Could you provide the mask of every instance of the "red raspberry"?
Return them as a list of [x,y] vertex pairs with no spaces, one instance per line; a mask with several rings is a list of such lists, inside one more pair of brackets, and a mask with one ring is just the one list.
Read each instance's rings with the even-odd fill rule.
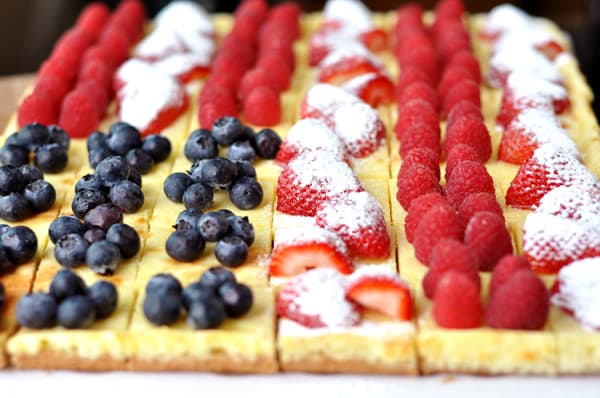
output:
[[51,57],[59,56],[65,54],[76,54],[79,58],[93,42],[93,38],[85,31],[75,28],[73,28],[63,33],[54,46]]
[[468,35],[466,35],[464,30],[462,31],[450,32],[447,34],[443,34],[436,42],[436,46],[445,64],[448,64],[450,59],[458,52],[463,51],[471,51],[471,44]]
[[458,120],[465,118],[471,118],[479,120],[484,121],[481,109],[471,102],[466,100],[461,100],[454,105],[447,116],[446,121],[447,122],[446,129],[450,128],[451,125]]
[[263,126],[272,126],[280,122],[282,112],[279,94],[269,86],[265,85],[254,87],[244,99],[243,108],[244,119],[251,124]]
[[489,289],[489,295],[491,296],[495,295],[496,291],[503,285],[517,272],[523,270],[530,270],[532,269],[530,264],[525,257],[511,254],[508,254],[500,259],[494,268],[491,278]]
[[49,59],[43,63],[38,73],[38,80],[48,76],[52,76],[57,78],[64,82],[65,86],[70,88],[74,85],[79,67],[79,60],[72,56],[70,57],[64,57],[56,58],[54,57]]
[[402,72],[399,77],[395,92],[396,98],[400,98],[405,88],[413,83],[418,82],[423,82],[432,85],[433,83],[432,79],[422,70],[414,66],[408,66],[403,68]]
[[108,91],[106,87],[103,87],[95,81],[91,80],[87,80],[79,83],[75,90],[83,92],[90,97],[96,108],[99,118],[102,119],[106,113],[110,100]]
[[447,95],[449,90],[462,81],[465,80],[471,79],[471,75],[469,71],[464,68],[460,66],[450,66],[445,68],[438,86],[437,92],[440,98],[445,98]]
[[54,104],[55,109],[58,114],[62,101],[69,91],[69,87],[60,79],[51,75],[46,75],[37,80],[35,85],[34,92],[37,96],[41,96],[46,98]]
[[439,182],[434,173],[427,167],[420,165],[415,165],[407,170],[403,175],[398,175],[398,191],[396,197],[398,201],[406,211],[408,210],[412,201],[422,195],[433,192],[441,193],[442,191]]
[[473,118],[462,118],[455,121],[447,128],[444,143],[444,149],[447,155],[456,144],[464,144],[472,146],[478,153],[481,161],[486,162],[490,157],[492,152],[491,137],[484,122]]
[[228,89],[213,85],[204,87],[200,94],[199,101],[199,108],[198,117],[201,128],[210,129],[216,120],[224,116],[237,116],[238,114],[235,96]]
[[547,288],[538,276],[532,270],[521,270],[516,272],[490,296],[485,315],[487,325],[493,328],[525,330],[539,330],[544,328],[549,312],[549,294]]
[[271,76],[269,72],[263,68],[257,67],[247,72],[241,80],[238,94],[242,100],[255,88],[261,86],[265,86],[269,87],[276,92],[279,92],[277,84],[273,81]]
[[404,175],[409,168],[416,164],[422,165],[430,169],[435,174],[438,179],[440,178],[439,155],[433,150],[429,148],[423,147],[413,149],[408,152],[405,157],[403,157],[399,173],[400,175]]
[[271,40],[265,45],[261,45],[258,57],[261,58],[266,56],[270,54],[280,58],[283,63],[287,66],[289,70],[293,72],[296,64],[294,51],[293,50],[292,44],[287,44],[278,42],[275,40]]
[[76,28],[83,30],[89,33],[94,39],[98,38],[110,16],[110,9],[104,4],[98,2],[90,4],[83,9],[76,22]]
[[408,25],[413,26],[418,26],[422,25],[423,11],[424,13],[422,6],[416,3],[409,3],[403,5],[397,9],[396,14],[397,26],[400,27]]
[[302,12],[298,4],[291,2],[279,4],[271,9],[268,15],[268,21],[279,21],[283,26],[287,27],[293,38],[296,39],[300,36],[300,16]]
[[471,79],[478,83],[481,83],[481,71],[480,67],[479,62],[474,56],[471,51],[467,50],[463,50],[455,53],[451,58],[448,64],[448,67],[459,66],[469,71]]
[[446,95],[442,100],[442,110],[444,115],[447,115],[455,104],[462,100],[466,100],[471,102],[479,108],[481,108],[480,90],[479,86],[475,81],[468,79],[469,80],[464,80],[454,85],[453,87],[449,89]]
[[412,201],[407,213],[405,220],[405,232],[407,240],[411,244],[414,240],[414,232],[424,215],[431,207],[439,205],[448,205],[447,199],[439,193],[435,192],[420,196]]
[[129,48],[131,44],[127,35],[128,34],[118,27],[107,27],[103,32],[100,38],[99,44],[107,48],[114,65],[119,65],[127,59],[129,52]]
[[437,94],[433,88],[427,83],[417,81],[407,86],[403,91],[401,95],[398,99],[398,106],[401,107],[409,101],[415,99],[422,99],[428,102],[432,105],[435,110],[439,110],[439,102]]
[[410,65],[420,68],[426,72],[436,84],[438,82],[440,75],[440,69],[439,60],[436,52],[430,48],[417,48],[404,55],[400,62],[403,68]]
[[434,295],[433,302],[432,315],[438,326],[445,328],[458,329],[477,328],[481,323],[481,319],[483,310],[480,298],[480,293],[476,283],[462,272],[453,270],[450,270],[443,275],[438,284]]
[[464,241],[470,248],[479,261],[479,268],[483,271],[490,271],[504,255],[512,253],[512,240],[503,219],[496,214],[491,212],[483,211],[473,215],[466,227]]
[[495,195],[488,193],[481,192],[479,193],[473,193],[467,196],[462,202],[459,207],[459,215],[462,225],[466,227],[473,215],[481,211],[488,211],[497,214],[504,222],[504,217],[502,209],[495,196]]
[[80,69],[78,80],[78,83],[89,81],[95,82],[106,90],[112,89],[112,85],[113,73],[111,67],[104,62],[99,60],[90,60],[90,61],[83,63]]
[[96,105],[93,99],[86,90],[76,89],[66,96],[63,102],[60,114],[59,125],[67,131],[72,138],[81,138],[86,137],[95,130],[96,130],[100,122]]
[[270,72],[273,80],[277,85],[279,87],[279,91],[282,92],[288,89],[290,85],[291,81],[291,71],[287,65],[283,62],[281,60],[278,56],[273,54],[262,56],[258,61],[256,66],[261,67]]
[[86,50],[81,61],[82,65],[95,61],[99,61],[104,63],[114,72],[115,66],[112,56],[107,46],[96,44]]
[[433,44],[427,33],[421,30],[414,30],[416,31],[411,31],[405,36],[398,40],[395,48],[395,52],[396,56],[400,61],[404,60],[410,51],[414,48],[422,47],[427,48],[433,48]]
[[237,68],[233,70],[241,69],[245,71],[251,68],[254,64],[256,60],[256,52],[253,44],[249,44],[239,40],[236,35],[228,35],[225,39],[216,57],[213,61],[213,65],[215,62],[220,66],[212,68],[215,70],[220,70],[224,67],[226,71],[232,61],[236,63]]
[[447,154],[445,172],[445,180],[448,181],[453,171],[457,165],[464,161],[471,161],[480,162],[480,158],[477,152],[472,146],[463,144],[459,144],[453,146],[449,153]]
[[139,40],[142,33],[145,16],[145,12],[142,4],[142,15],[133,16],[132,14],[139,13],[137,10],[132,12],[126,8],[127,4],[132,5],[139,2],[133,1],[128,1],[122,3],[115,11],[108,24],[108,28],[117,27],[126,33],[130,45],[132,45]]
[[461,241],[463,233],[457,212],[449,204],[433,205],[423,216],[414,232],[414,240],[413,244],[416,258],[424,265],[429,265],[433,249],[441,239],[448,238]]
[[400,155],[402,158],[406,157],[409,152],[417,148],[427,148],[433,151],[437,156],[439,158],[441,154],[440,134],[439,129],[433,128],[426,124],[422,123],[415,123],[407,128],[404,132],[400,141]]
[[394,129],[397,137],[401,142],[404,133],[409,127],[417,122],[426,124],[432,129],[439,131],[439,123],[438,114],[430,103],[421,99],[415,99],[405,103],[403,107],[399,109],[398,120]]
[[445,194],[450,204],[458,209],[461,204],[466,197],[473,193],[478,193],[482,192],[494,195],[495,191],[492,178],[489,174],[485,166],[480,163],[472,161],[463,161],[455,167],[449,179],[446,183]]
[[447,271],[452,270],[461,272],[466,276],[472,279],[479,289],[481,288],[481,279],[478,272],[478,265],[477,260],[472,254],[467,246],[457,240],[449,239],[441,239],[433,249],[429,269],[422,282],[423,287],[426,297],[433,299],[436,288],[440,280]]
[[231,31],[231,35],[235,35],[238,37],[242,37],[250,43],[256,43],[258,39],[258,35],[260,26],[253,18],[244,16],[236,17],[234,25]]
[[465,11],[464,5],[462,0],[440,0],[437,4],[434,10],[436,19],[445,18],[457,19],[461,19]]
[[36,122],[46,125],[57,124],[58,118],[56,104],[49,98],[34,92],[34,93],[25,98],[19,107],[17,115],[17,119],[19,127],[23,127],[25,125]]

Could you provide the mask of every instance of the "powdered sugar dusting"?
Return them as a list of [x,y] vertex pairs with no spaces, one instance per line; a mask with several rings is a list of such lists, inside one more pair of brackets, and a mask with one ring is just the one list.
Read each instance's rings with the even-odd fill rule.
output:
[[596,176],[590,171],[578,160],[560,148],[552,144],[545,144],[536,149],[531,159],[533,162],[542,166],[549,185],[550,187],[579,185],[582,186],[598,186],[598,182]]
[[550,144],[561,149],[565,153],[576,158],[581,157],[576,145],[565,130],[560,126],[554,114],[551,110],[547,109],[526,108],[520,112],[516,118],[511,123],[510,127],[521,129],[522,133],[530,137],[540,146],[546,144]]
[[600,235],[600,191],[597,187],[591,186],[584,187],[575,185],[558,187],[547,193],[541,200],[536,212],[540,214],[545,214],[558,216],[576,221],[585,225],[591,230],[596,230]]
[[485,27],[486,32],[494,34],[501,34],[505,31],[508,31],[525,27],[532,23],[530,16],[518,8],[510,4],[503,4],[493,8],[488,14]]
[[323,59],[319,65],[319,68],[325,68],[343,62],[348,59],[358,57],[365,59],[374,66],[384,71],[384,67],[381,61],[376,57],[361,43],[357,41],[353,41],[341,46],[337,46]]
[[210,62],[210,57],[206,55],[200,55],[192,53],[176,53],[178,54],[173,54],[158,61],[153,64],[157,69],[175,78],[182,75],[195,68],[208,66]]
[[289,246],[313,242],[320,243],[324,243],[331,247],[335,248],[338,252],[347,256],[348,254],[348,249],[340,237],[334,233],[317,226],[306,226],[306,227],[283,229],[277,231],[274,238],[274,249],[281,245],[284,246]]
[[357,282],[366,277],[380,277],[386,279],[391,279],[407,287],[408,285],[396,272],[392,270],[386,265],[370,265],[359,268],[348,277],[348,282],[349,286],[350,286]]
[[365,86],[372,80],[378,77],[378,74],[374,73],[366,73],[357,76],[346,82],[341,86],[344,90],[354,95],[358,96],[358,94],[364,86]]
[[379,135],[378,132],[379,117],[376,111],[368,105],[364,103],[353,103],[355,104],[344,105],[337,109],[334,115],[335,131],[344,144],[346,151],[353,156],[357,157],[362,148],[366,144],[374,148],[382,144],[385,139],[385,135]]
[[291,145],[297,148],[299,152],[306,150],[312,151],[317,150],[322,150],[327,151],[340,160],[343,160],[345,156],[343,145],[337,135],[323,122],[317,119],[307,118],[298,121],[289,131],[285,140],[287,145]]
[[565,88],[563,86],[541,78],[532,73],[517,71],[509,74],[507,81],[507,89],[511,95],[517,102],[521,99],[526,99],[531,102],[538,104],[544,104],[550,102],[548,101],[567,99],[568,95]]
[[214,35],[214,26],[209,14],[199,5],[192,1],[175,1],[170,3],[159,12],[155,18],[156,26],[164,27],[168,27],[172,29],[177,30],[185,26],[194,28],[199,34]]
[[317,84],[310,88],[306,95],[305,101],[309,107],[319,110],[325,115],[328,116],[333,114],[337,108],[345,104],[350,104],[360,102],[359,98],[345,91],[341,88],[328,84]]
[[139,58],[146,59],[150,61],[162,58],[168,55],[185,51],[184,45],[177,35],[175,31],[167,28],[157,28],[145,37],[136,47],[134,51],[134,55]]
[[517,45],[513,47],[506,46],[500,49],[495,50],[490,60],[490,64],[491,72],[489,77],[490,83],[495,86],[499,86],[503,83],[497,79],[496,75],[507,75],[512,72],[519,71],[528,73],[549,81],[558,82],[562,81],[562,77],[558,68],[540,52],[533,48],[528,46]]
[[373,25],[371,21],[369,10],[364,5],[361,1],[355,0],[328,0],[324,7],[323,14],[325,21],[337,21],[353,27],[359,31],[365,31],[371,29]]
[[383,209],[379,203],[372,195],[365,191],[360,192],[351,192],[332,199],[322,204],[318,211],[318,217],[330,228],[341,233],[345,236],[356,237],[358,238],[361,232],[365,229],[385,222]]

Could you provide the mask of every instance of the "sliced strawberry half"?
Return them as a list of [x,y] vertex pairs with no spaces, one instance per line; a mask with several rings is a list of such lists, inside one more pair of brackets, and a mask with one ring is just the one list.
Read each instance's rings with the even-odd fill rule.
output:
[[360,75],[346,82],[342,87],[345,90],[357,96],[371,106],[375,108],[381,105],[386,105],[392,103],[394,100],[394,85],[390,78],[381,74],[370,73],[368,74]]
[[357,76],[368,73],[381,73],[383,68],[371,57],[365,54],[347,53],[343,50],[337,50],[332,52],[321,62],[318,77],[318,82],[340,85]]
[[276,160],[281,166],[286,164],[300,153],[307,151],[327,151],[340,160],[345,160],[346,156],[342,142],[328,126],[319,119],[300,119],[289,131],[276,156]]
[[373,28],[369,30],[361,33],[359,36],[360,41],[372,52],[380,52],[386,50],[388,47],[388,33],[381,29],[377,28]]

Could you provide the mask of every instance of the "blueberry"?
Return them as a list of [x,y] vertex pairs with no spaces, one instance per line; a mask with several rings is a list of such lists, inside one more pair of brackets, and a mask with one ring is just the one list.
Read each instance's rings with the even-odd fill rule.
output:
[[193,183],[192,179],[189,175],[180,172],[176,172],[169,175],[165,180],[163,186],[163,190],[167,197],[171,200],[178,203],[182,202],[183,195],[187,188]]
[[52,143],[40,147],[36,150],[34,158],[34,164],[44,172],[51,173],[57,173],[63,171],[67,165],[68,161],[68,154],[67,150],[58,144]]
[[232,318],[238,318],[246,314],[251,309],[253,302],[253,295],[251,289],[246,285],[233,282],[227,282],[219,287],[218,294],[224,304],[227,315]]
[[198,282],[210,289],[216,294],[216,293],[220,286],[227,282],[231,282],[235,283],[236,279],[235,275],[228,269],[222,266],[214,266],[205,271],[201,276]]
[[218,146],[216,141],[209,130],[199,129],[192,132],[186,142],[184,148],[185,157],[191,162],[195,162],[199,160],[218,157]]
[[69,233],[82,234],[85,232],[85,227],[81,220],[76,217],[72,216],[67,216],[63,215],[53,220],[49,227],[48,232],[50,240],[55,243],[61,238]]
[[19,146],[11,145],[5,145],[0,148],[0,165],[7,165],[17,167],[21,166],[29,162],[29,151],[25,148]]
[[127,224],[119,223],[111,226],[106,233],[106,240],[117,245],[120,249],[122,258],[130,258],[136,255],[140,251],[141,244],[139,236],[136,230]]
[[12,193],[0,197],[0,218],[11,222],[20,221],[25,219],[31,215],[31,210],[28,202],[22,194],[18,193]]
[[86,262],[89,268],[100,275],[113,275],[117,267],[121,261],[121,256],[119,248],[113,243],[103,240],[91,244],[88,249],[86,255]]
[[83,235],[83,238],[91,244],[105,239],[106,235],[105,231],[101,229],[96,227],[93,227],[86,230]]
[[23,181],[23,177],[18,168],[8,165],[0,166],[0,195],[6,195],[13,192],[20,192],[24,186]]
[[251,141],[254,140],[255,134],[255,132],[252,127],[248,126],[244,126],[243,129],[242,139]]
[[182,200],[186,208],[189,208],[197,210],[203,210],[211,207],[213,204],[214,195],[212,190],[205,185],[201,183],[194,183],[188,187],[185,191],[183,195]]
[[37,123],[34,123],[23,126],[18,133],[18,141],[21,146],[28,149],[30,151],[34,151],[48,143],[50,138],[49,132],[47,127],[41,124]]
[[40,169],[34,166],[28,165],[30,164],[26,164],[19,167],[18,170],[21,175],[21,178],[24,186],[30,183],[38,180],[42,180],[44,178],[43,173]]
[[57,144],[66,150],[68,150],[70,145],[70,138],[67,132],[59,126],[55,125],[48,126],[49,139],[49,143],[55,143]]
[[179,296],[155,294],[147,294],[143,303],[143,311],[148,321],[157,326],[170,325],[174,323],[179,317],[181,310],[181,297]]
[[92,209],[85,215],[84,222],[87,228],[96,227],[106,231],[114,224],[123,222],[123,214],[119,207],[110,203],[104,203]]
[[136,170],[134,169],[130,169],[130,173],[128,179],[126,180],[132,182],[137,185],[141,188],[142,186],[142,177],[140,173]]
[[60,269],[55,275],[49,287],[49,294],[53,296],[57,302],[61,302],[65,298],[75,295],[81,295],[86,293],[86,284],[80,276],[68,269]]
[[189,326],[195,329],[211,329],[219,327],[223,323],[226,318],[226,313],[224,305],[219,299],[213,296],[208,296],[200,300],[194,301],[188,311],[187,322]]
[[107,203],[109,200],[107,196],[103,191],[92,189],[85,189],[76,193],[71,205],[72,211],[77,217],[84,218],[91,209],[95,208],[100,205]]
[[121,156],[109,156],[100,162],[95,169],[96,177],[105,187],[110,187],[117,182],[128,179],[130,172],[130,167],[126,160]]
[[33,329],[40,329],[52,327],[55,323],[57,308],[57,304],[54,298],[48,294],[39,292],[37,293],[30,293],[21,297],[16,306],[16,317],[19,324],[25,327]]
[[210,159],[204,159],[193,163],[188,173],[191,177],[194,182],[200,183],[203,181],[202,178],[202,169],[204,166]]
[[245,241],[249,247],[254,242],[255,236],[253,225],[250,223],[248,217],[242,217],[234,215],[228,218],[229,226],[229,232],[232,236],[236,236],[240,238]]
[[94,169],[97,168],[98,164],[105,159],[109,157],[114,156],[114,153],[107,147],[97,148],[93,149],[88,152],[88,160],[90,167]]
[[234,182],[229,191],[229,197],[232,203],[237,207],[244,210],[247,210],[255,208],[262,202],[263,196],[263,192],[262,187],[258,181],[249,177],[241,177]]
[[244,263],[248,255],[248,246],[244,240],[236,236],[228,236],[217,242],[214,252],[217,259],[222,265],[234,267],[238,266]]
[[182,295],[183,288],[181,284],[178,279],[171,274],[167,273],[160,273],[153,276],[149,280],[146,285],[146,294],[161,295],[170,295],[178,297]]
[[76,295],[65,298],[58,306],[57,311],[57,320],[58,324],[68,329],[81,329],[89,327],[95,319],[95,307],[92,301],[87,296],[81,295]]
[[167,254],[176,261],[185,262],[190,262],[198,259],[203,253],[205,246],[205,242],[195,230],[177,230],[170,234],[166,242],[165,246]]
[[4,286],[0,280],[0,312],[3,309],[5,300],[5,290]]
[[[15,268],[16,267],[8,257],[7,254],[6,250],[4,248],[0,247],[0,275],[2,275],[6,273],[12,272]],[[1,307],[0,310],[1,312]]]
[[4,143],[4,145],[12,145],[21,146],[20,143],[19,138],[19,134],[18,132],[14,132],[7,137]]
[[108,133],[107,142],[109,147],[116,155],[125,155],[130,149],[142,147],[142,139],[139,130],[133,126],[125,122],[117,122],[110,126]]
[[7,228],[0,236],[0,244],[5,250],[9,260],[18,265],[26,262],[32,259],[35,255],[37,250],[38,244],[37,238],[35,234],[29,227],[23,226],[15,226]]
[[226,236],[229,230],[229,223],[226,216],[217,212],[210,212],[202,215],[197,222],[197,229],[203,239],[209,242],[215,242]]
[[53,186],[48,181],[42,180],[38,180],[28,184],[23,191],[23,195],[29,205],[29,207],[32,211],[37,213],[45,211],[52,207],[56,198],[56,192]]
[[86,174],[77,181],[75,185],[75,192],[77,193],[84,190],[91,190],[104,191],[106,188],[99,181],[94,174]]
[[96,131],[89,135],[87,139],[86,144],[88,152],[96,149],[103,148],[109,149],[108,147],[107,138],[106,134],[100,131]]
[[234,142],[228,149],[227,158],[233,161],[245,161],[252,162],[256,159],[256,155],[255,151],[248,140]]
[[233,162],[225,158],[214,158],[206,161],[201,170],[202,182],[204,183],[213,189],[228,189],[237,176],[237,168]]
[[112,203],[117,206],[126,214],[133,213],[140,209],[144,203],[144,194],[141,188],[135,183],[126,180],[124,181],[120,181],[111,186],[109,197]]
[[215,211],[223,215],[228,218],[236,215],[230,210],[225,208],[220,209]]
[[182,303],[185,309],[189,311],[190,308],[194,302],[200,301],[209,296],[215,297],[215,291],[211,288],[210,288],[198,282],[191,283],[183,289],[182,298]]
[[249,177],[255,179],[257,175],[254,167],[251,162],[245,161],[235,161],[234,163],[238,169],[237,178],[245,177]]
[[176,228],[185,223],[187,226],[191,226],[192,228],[196,228],[198,220],[203,213],[201,211],[193,209],[185,209],[179,214],[176,220]]
[[95,319],[102,319],[107,317],[113,313],[117,306],[118,302],[118,292],[113,283],[104,280],[100,280],[92,285],[87,289],[87,295],[94,305],[95,311]]
[[170,142],[168,138],[158,134],[146,136],[142,144],[141,148],[145,153],[149,154],[153,158],[155,162],[160,162],[167,159],[171,153],[172,147]]
[[90,243],[81,235],[79,234],[70,233],[60,238],[56,243],[54,250],[54,256],[58,263],[65,267],[70,268],[76,267],[83,264],[86,260],[86,254]]
[[234,142],[240,139],[243,135],[243,127],[240,121],[235,117],[229,116],[225,116],[220,118],[215,121],[212,127],[212,134],[217,143],[224,146],[229,146]]
[[146,174],[151,171],[151,170],[154,165],[154,158],[149,154],[145,152],[139,148],[133,148],[128,151],[125,157],[131,168],[137,170],[141,175]]
[[255,150],[257,155],[264,159],[274,159],[278,152],[281,145],[282,141],[278,134],[271,129],[266,128],[258,132],[254,138],[251,143]]

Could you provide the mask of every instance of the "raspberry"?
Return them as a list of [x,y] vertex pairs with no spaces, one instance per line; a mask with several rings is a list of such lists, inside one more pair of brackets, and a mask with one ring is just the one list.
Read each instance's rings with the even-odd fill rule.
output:
[[291,71],[285,63],[281,62],[281,60],[276,54],[262,56],[258,61],[256,66],[261,67],[270,72],[273,80],[277,85],[280,92],[282,92],[288,89],[290,85],[291,79]]
[[56,106],[49,98],[34,92],[34,93],[25,98],[19,107],[17,117],[19,127],[22,127],[28,124],[35,123],[35,122],[46,125],[57,124],[57,119],[58,121]]
[[460,119],[467,118],[471,118],[480,120],[484,121],[481,109],[471,102],[466,100],[461,100],[454,105],[447,116],[446,121],[447,122],[446,129],[447,129],[455,122]]
[[495,191],[492,178],[483,164],[472,161],[463,161],[456,166],[446,184],[445,193],[448,200],[451,205],[458,209],[464,199],[470,194],[483,192],[495,195]]
[[273,89],[274,91],[279,92],[277,84],[272,80],[270,73],[266,70],[262,68],[254,68],[246,73],[243,77],[240,83],[239,92],[239,97],[243,99],[255,88],[259,86],[267,86]]
[[458,144],[453,146],[449,153],[447,154],[445,172],[445,180],[448,181],[453,171],[457,165],[464,161],[469,161],[480,162],[480,158],[477,152],[472,146],[463,144]]
[[464,80],[471,79],[471,75],[469,71],[464,68],[460,66],[450,66],[445,68],[438,86],[437,92],[440,98],[444,99],[447,95],[449,90],[459,83]]
[[465,11],[464,5],[462,0],[440,0],[437,4],[434,10],[436,19],[448,18],[455,19],[461,19]]
[[288,3],[282,3],[275,6],[271,9],[268,15],[268,21],[278,21],[284,26],[288,28],[289,32],[295,40],[300,36],[300,26],[299,21],[301,13],[301,8],[295,3],[290,2]]
[[483,309],[481,303],[479,289],[472,279],[458,271],[450,270],[443,275],[438,284],[434,295],[432,313],[434,319],[439,326],[444,328],[461,329],[474,328],[480,326]]
[[402,60],[400,60],[402,67],[411,65],[422,69],[431,77],[434,83],[438,82],[440,75],[440,71],[439,60],[435,51],[431,48],[417,48],[404,55]]
[[296,65],[295,56],[293,50],[292,44],[288,44],[281,41],[279,42],[275,40],[271,39],[264,45],[260,45],[260,51],[258,55],[259,59],[264,57],[268,55],[273,55],[280,58],[290,71],[294,71]]
[[408,35],[404,37],[398,41],[395,50],[396,56],[400,61],[414,48],[422,47],[427,48],[433,48],[433,44],[426,32],[419,30],[415,30]]
[[127,33],[118,27],[107,27],[103,32],[98,43],[102,46],[107,48],[114,65],[119,65],[127,59],[129,51],[130,43]]
[[224,116],[237,116],[238,112],[234,95],[226,88],[214,85],[206,85],[200,93],[199,104],[199,108],[198,117],[201,128],[211,129],[216,120]]
[[64,82],[65,86],[71,88],[75,81],[79,67],[79,60],[72,56],[63,56],[59,58],[53,57],[43,63],[38,73],[38,79],[44,78],[48,76],[52,76],[57,78]]
[[[249,70],[254,64],[256,60],[255,50],[253,45],[238,40],[236,35],[228,35],[226,38],[220,50],[213,63],[217,63],[218,67],[215,67],[214,70],[221,70],[223,67],[225,71],[234,66],[236,70],[240,69],[244,71]],[[236,64],[231,64],[232,61]]]
[[107,90],[111,89],[113,74],[111,67],[105,62],[98,60],[91,60],[82,64],[80,70],[78,79],[78,83],[89,81],[95,82],[99,85],[104,89]]
[[82,65],[95,61],[99,61],[104,63],[114,72],[115,66],[112,56],[107,46],[96,44],[86,50],[81,61]]
[[60,115],[59,125],[68,132],[71,137],[76,138],[86,137],[95,130],[96,130],[100,122],[96,105],[87,91],[76,89],[66,96],[63,102]]
[[478,61],[470,51],[466,50],[462,50],[457,52],[451,57],[447,67],[459,66],[469,71],[470,76],[477,84],[481,83],[481,71],[480,66]]
[[69,87],[66,86],[64,82],[60,79],[50,75],[46,75],[37,80],[35,85],[34,92],[36,95],[44,97],[53,103],[57,113],[59,111],[62,101],[69,91]]
[[404,133],[409,127],[417,122],[426,124],[428,126],[432,129],[439,131],[439,123],[438,114],[430,103],[421,99],[415,99],[407,102],[399,109],[398,120],[395,126],[394,130],[397,138],[401,141]]
[[456,104],[460,101],[465,100],[470,101],[479,108],[481,108],[480,90],[478,85],[475,81],[468,79],[469,80],[464,80],[454,85],[453,87],[449,89],[446,95],[442,100],[442,106],[443,114],[447,115],[453,107]]
[[98,38],[110,16],[110,11],[108,7],[101,3],[92,3],[84,8],[78,18],[76,24],[76,28],[86,31],[94,38]]
[[447,129],[444,144],[444,151],[448,154],[454,145],[461,144],[466,144],[471,146],[477,151],[482,162],[486,162],[490,157],[492,152],[491,139],[490,135],[484,122],[477,119],[469,118],[456,119]]
[[282,112],[279,94],[269,86],[264,85],[255,87],[244,99],[243,108],[244,117],[246,121],[254,125],[269,126],[277,124],[281,119],[281,112]]
[[520,270],[515,273],[490,296],[485,315],[486,323],[493,328],[527,330],[539,330],[544,327],[549,313],[549,294],[547,288],[538,276],[532,270]]
[[397,199],[404,209],[408,210],[412,201],[422,195],[434,192],[442,193],[442,190],[434,173],[428,168],[421,165],[414,165],[413,167],[406,169],[406,172],[402,175],[398,175],[397,185],[398,185]]
[[439,193],[435,192],[420,196],[412,201],[407,213],[405,220],[405,233],[408,242],[412,243],[414,240],[414,232],[422,218],[428,210],[434,206],[441,205],[449,205],[446,199]]
[[527,260],[521,256],[510,254],[500,259],[494,268],[491,278],[489,289],[489,295],[493,296],[498,289],[503,285],[517,272],[523,270],[531,270],[531,266]]
[[396,14],[397,23],[396,28],[400,28],[404,26],[422,26],[423,9],[422,6],[416,3],[408,3],[403,5],[397,9]]
[[414,66],[408,66],[403,69],[400,75],[397,83],[395,92],[396,98],[400,98],[405,88],[413,83],[418,82],[423,82],[432,85],[433,83],[432,79],[422,70]]
[[93,39],[87,32],[76,28],[73,28],[62,34],[54,46],[51,57],[55,57],[61,55],[76,54],[79,58],[92,43]]
[[502,218],[496,214],[491,212],[483,211],[473,215],[466,227],[464,241],[470,248],[479,261],[479,268],[483,271],[488,271],[492,270],[500,258],[507,254],[512,253],[512,240],[510,235]]
[[466,35],[464,30],[462,31],[450,32],[444,35],[436,41],[436,46],[445,64],[447,64],[454,54],[460,51],[471,51],[471,46],[469,37]]
[[416,258],[424,265],[429,265],[432,252],[433,249],[441,239],[448,238],[461,241],[463,233],[457,213],[452,207],[447,204],[433,205],[423,216],[414,232],[414,240],[413,244]]
[[427,83],[417,81],[407,86],[403,91],[401,95],[398,99],[399,106],[402,107],[407,102],[414,99],[422,99],[430,103],[435,110],[439,110],[439,101],[436,93],[434,89]]
[[474,214],[481,211],[488,211],[497,214],[504,222],[504,217],[502,209],[495,196],[489,193],[479,192],[481,193],[473,193],[467,196],[462,202],[459,207],[459,215],[462,225],[466,227],[466,226]]
[[238,37],[243,37],[249,43],[254,43],[257,41],[260,24],[258,24],[250,17],[243,16],[236,18],[234,25],[231,31],[231,35],[235,35]]
[[422,165],[430,169],[435,175],[438,179],[440,178],[439,157],[437,153],[433,150],[429,148],[424,147],[422,148],[416,148],[411,150],[403,157],[399,173],[400,175],[404,175],[409,168],[416,164]]
[[76,90],[86,93],[90,97],[96,108],[99,118],[102,119],[106,113],[110,100],[109,95],[107,89],[96,82],[92,80],[88,80],[80,83],[77,85]]
[[403,158],[407,156],[409,152],[417,148],[427,148],[434,152],[439,159],[441,152],[441,148],[439,127],[437,125],[433,128],[429,125],[422,123],[415,123],[407,128],[403,133],[402,137],[400,140],[400,156]]
[[467,246],[453,239],[443,239],[432,249],[431,261],[428,272],[423,279],[422,283],[425,295],[430,299],[434,298],[435,290],[440,280],[447,271],[452,270],[458,271],[471,278],[480,291],[481,286],[481,282],[478,270],[477,260],[472,254]]

